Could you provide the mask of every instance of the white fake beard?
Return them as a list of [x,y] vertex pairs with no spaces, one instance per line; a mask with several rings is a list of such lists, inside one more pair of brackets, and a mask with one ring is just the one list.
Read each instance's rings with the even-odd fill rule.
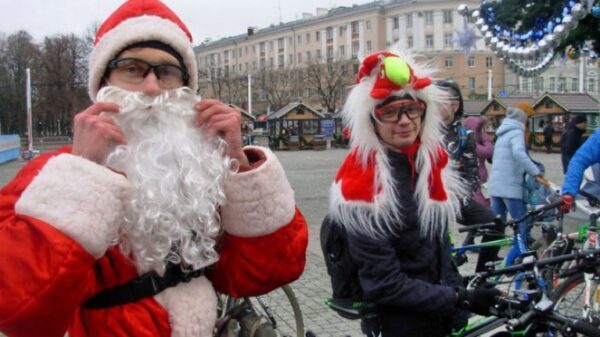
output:
[[120,112],[112,116],[127,140],[127,145],[117,146],[107,158],[107,166],[125,173],[132,186],[131,196],[125,206],[125,216],[118,242],[123,253],[132,258],[139,272],[154,270],[162,274],[168,263],[181,264],[187,269],[198,269],[215,263],[219,257],[215,247],[216,239],[220,233],[218,206],[225,202],[224,181],[231,172],[231,160],[223,154],[226,144],[220,137],[206,137],[198,126],[194,125],[195,113],[193,106],[197,99],[188,88],[166,92],[155,98],[114,87],[104,87],[98,94],[97,101],[118,103],[121,107]]

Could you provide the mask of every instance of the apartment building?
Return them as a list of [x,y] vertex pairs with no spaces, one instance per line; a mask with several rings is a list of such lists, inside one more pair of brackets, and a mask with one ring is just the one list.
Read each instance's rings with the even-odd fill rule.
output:
[[[214,41],[206,41],[195,48],[201,73],[201,90],[201,94],[214,96],[214,82],[225,76],[238,78],[244,81],[247,75],[260,76],[261,71],[286,70],[302,70],[311,65],[339,62],[349,65],[344,69],[348,78],[347,85],[351,84],[358,69],[360,56],[392,47],[399,49],[412,49],[432,62],[441,70],[440,77],[452,77],[463,87],[463,94],[468,97],[487,97],[488,77],[491,73],[494,93],[502,88],[504,79],[503,65],[492,52],[486,49],[482,40],[478,41],[469,58],[465,57],[464,52],[454,46],[455,32],[463,28],[463,18],[455,11],[460,4],[466,3],[474,8],[479,6],[479,1],[433,0],[398,0],[394,1],[377,1],[349,7],[338,7],[330,9],[318,8],[315,14],[304,13],[302,19],[258,29],[251,27],[243,34]],[[300,98],[314,104],[319,104],[311,87],[303,84],[298,88],[291,89],[290,97]],[[258,104],[264,98],[264,92],[259,89],[252,95]]]
[[573,60],[557,57],[552,65],[544,73],[537,77],[531,78],[522,77],[511,72],[507,69],[505,85],[507,93],[525,94],[529,94],[533,96],[538,96],[544,93],[588,93],[595,98],[600,100],[599,75],[599,60],[595,58],[591,58],[583,55],[579,60]]

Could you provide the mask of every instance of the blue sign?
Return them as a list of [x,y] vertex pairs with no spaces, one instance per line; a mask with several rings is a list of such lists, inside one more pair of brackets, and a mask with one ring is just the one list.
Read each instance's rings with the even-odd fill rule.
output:
[[329,137],[333,136],[335,127],[335,124],[333,120],[321,120],[321,122],[322,134]]
[[498,91],[498,92],[496,96],[499,97],[507,97],[508,95],[506,91],[507,90],[502,90]]

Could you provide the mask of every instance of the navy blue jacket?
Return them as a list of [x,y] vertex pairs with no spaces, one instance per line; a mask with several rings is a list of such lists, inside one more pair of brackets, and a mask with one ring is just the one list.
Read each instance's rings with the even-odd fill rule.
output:
[[382,308],[379,321],[382,336],[425,337],[444,336],[449,333],[452,327],[460,327],[466,323],[465,313],[454,308],[455,290],[452,286],[461,286],[462,280],[451,261],[449,242],[447,233],[440,233],[431,239],[421,236],[417,215],[417,206],[413,194],[411,180],[418,177],[411,178],[411,167],[405,155],[389,152],[392,170],[406,229],[396,236],[390,235],[386,238],[374,238],[363,235],[348,233],[350,252],[359,269],[359,277],[364,299],[379,304]]

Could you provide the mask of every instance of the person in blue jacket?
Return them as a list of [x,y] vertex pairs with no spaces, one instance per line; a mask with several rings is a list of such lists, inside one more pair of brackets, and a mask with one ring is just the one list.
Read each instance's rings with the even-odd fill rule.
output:
[[[488,192],[491,198],[492,208],[496,214],[505,218],[507,211],[514,220],[526,214],[526,204],[523,197],[524,193],[523,179],[525,172],[532,176],[541,176],[541,171],[529,156],[525,144],[525,124],[528,118],[523,111],[517,108],[508,108],[505,118],[496,132],[496,140],[493,157],[493,164],[489,181]],[[528,236],[527,224],[524,220],[520,225],[520,232],[525,243]]]
[[583,178],[584,172],[589,166],[600,162],[600,129],[595,131],[593,135],[580,147],[570,161],[568,167],[565,177],[562,189],[562,198],[565,203],[561,208],[561,210],[567,212],[572,208],[574,197],[578,194],[580,185]]

